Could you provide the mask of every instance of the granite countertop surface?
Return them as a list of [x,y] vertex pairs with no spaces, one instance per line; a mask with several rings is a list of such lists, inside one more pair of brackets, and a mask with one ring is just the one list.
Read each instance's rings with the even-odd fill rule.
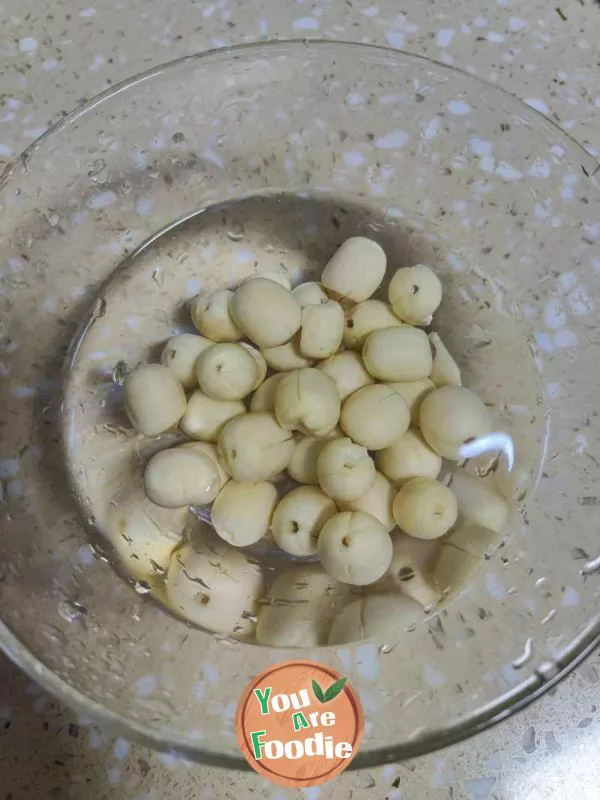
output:
[[[425,55],[468,71],[515,94],[563,127],[596,157],[600,152],[600,4],[595,0],[464,0],[460,6],[447,0],[245,0],[57,0],[45,6],[32,0],[0,0],[0,168],[73,107],[126,77],[156,64],[209,48],[272,38],[330,38],[382,44]],[[69,798],[80,800],[219,800],[239,798],[330,800],[537,800],[600,799],[600,654],[595,654],[552,692],[516,717],[475,738],[426,757],[370,771],[348,772],[328,786],[301,791],[277,789],[258,776],[204,768],[112,737],[48,696],[0,655],[0,800],[33,800]]]

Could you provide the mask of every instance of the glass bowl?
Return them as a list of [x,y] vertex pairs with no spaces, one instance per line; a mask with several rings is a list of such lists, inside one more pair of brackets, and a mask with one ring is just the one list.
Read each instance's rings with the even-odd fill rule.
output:
[[[61,700],[124,736],[207,763],[243,768],[234,733],[234,714],[239,695],[249,679],[272,663],[302,655],[331,665],[350,676],[366,712],[366,737],[353,768],[414,756],[471,735],[521,708],[563,677],[596,643],[599,634],[598,447],[600,216],[596,161],[562,131],[515,98],[468,75],[413,55],[358,44],[287,42],[247,46],[185,58],[129,80],[68,116],[6,169],[0,181],[0,412],[1,434],[0,643],[10,658]],[[188,269],[187,292],[230,282],[254,269],[252,253],[242,248],[236,259],[219,262],[204,240],[207,222],[198,212],[222,203],[265,197],[257,224],[299,276],[320,268],[337,244],[354,231],[370,232],[386,245],[391,265],[432,261],[443,276],[446,294],[436,325],[465,369],[466,383],[481,392],[505,430],[513,433],[524,471],[533,478],[508,540],[482,567],[465,590],[431,619],[406,632],[399,642],[370,642],[311,650],[273,650],[210,635],[173,618],[118,577],[85,528],[95,520],[73,498],[86,476],[71,452],[96,454],[94,430],[77,428],[76,415],[102,414],[94,404],[73,401],[63,367],[70,343],[82,328],[112,312],[108,296],[127,300],[117,316],[123,353],[136,354],[152,319],[152,342],[165,340],[177,322],[153,301],[162,294],[180,300],[170,278]],[[84,388],[109,403],[116,351],[87,353]],[[188,218],[181,238],[162,237],[156,251],[151,243],[159,233]],[[114,268],[143,245],[147,258],[130,260],[115,285]],[[148,303],[138,291],[144,280],[161,286]],[[69,351],[70,367],[82,353]]]

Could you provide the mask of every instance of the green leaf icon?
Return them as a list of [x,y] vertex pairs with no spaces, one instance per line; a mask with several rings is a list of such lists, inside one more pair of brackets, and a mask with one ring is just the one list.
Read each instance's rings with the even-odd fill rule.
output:
[[313,679],[312,682],[312,688],[316,698],[322,703],[326,702],[325,701],[325,697],[323,691],[317,681]]
[[324,698],[323,702],[328,702],[334,699],[340,694],[344,687],[347,682],[348,678],[347,677],[343,677],[336,681],[325,691]]

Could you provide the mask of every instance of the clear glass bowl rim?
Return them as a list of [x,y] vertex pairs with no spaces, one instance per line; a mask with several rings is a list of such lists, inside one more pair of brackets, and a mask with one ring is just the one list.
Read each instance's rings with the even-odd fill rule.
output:
[[[594,177],[600,172],[600,165],[580,143],[553,121],[528,105],[515,95],[467,72],[424,56],[378,45],[338,40],[273,39],[267,42],[251,43],[204,51],[167,62],[137,74],[102,92],[61,119],[5,167],[0,177],[0,190],[7,185],[17,167],[26,164],[31,154],[38,151],[49,140],[82,116],[126,90],[189,63],[222,62],[225,69],[228,62],[242,57],[247,53],[251,56],[264,52],[266,56],[277,48],[293,51],[301,49],[328,49],[384,53],[388,57],[429,64],[451,75],[460,75],[462,80],[472,83],[489,93],[497,94],[535,122],[550,126],[584,162],[595,164],[589,175],[596,187],[600,188]],[[550,665],[547,672],[540,671],[492,703],[453,726],[425,733],[410,741],[358,753],[348,769],[365,769],[417,757],[465,740],[493,726],[525,708],[559,683],[600,645],[600,623],[592,623],[575,640],[561,658]],[[170,739],[110,710],[74,689],[37,659],[21,642],[8,626],[0,619],[0,650],[17,666],[42,687],[77,712],[116,734],[160,751],[168,751],[207,765],[250,772],[250,765],[241,757],[235,757]]]

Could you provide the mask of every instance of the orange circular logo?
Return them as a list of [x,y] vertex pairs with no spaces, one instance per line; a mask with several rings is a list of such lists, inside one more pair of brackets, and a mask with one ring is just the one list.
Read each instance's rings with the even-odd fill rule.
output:
[[307,787],[323,784],[342,772],[356,755],[364,730],[364,720],[359,700],[346,678],[331,668],[312,661],[288,661],[273,666],[255,678],[245,690],[238,706],[236,722],[236,732],[241,750],[248,763],[259,773],[278,785],[293,787]]

